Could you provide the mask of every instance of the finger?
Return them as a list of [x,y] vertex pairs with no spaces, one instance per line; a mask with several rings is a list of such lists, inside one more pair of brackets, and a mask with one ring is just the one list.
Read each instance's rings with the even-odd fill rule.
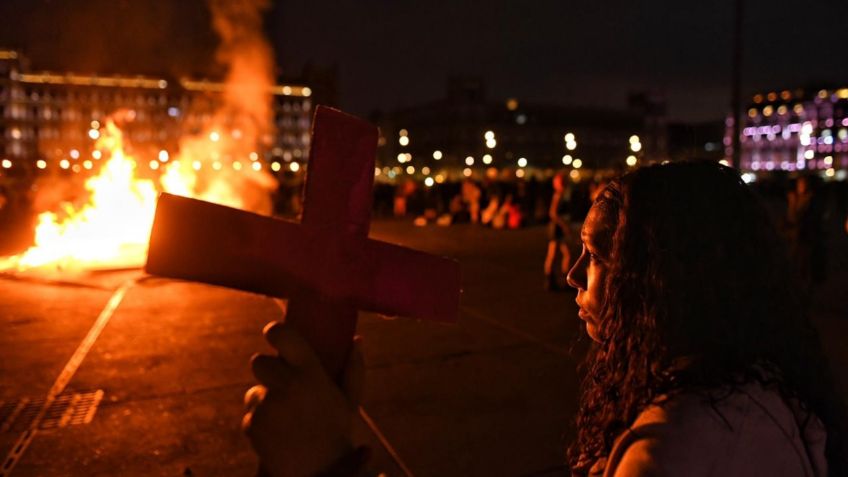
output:
[[262,385],[255,385],[248,390],[245,394],[244,399],[244,406],[246,412],[252,412],[264,399],[267,393],[267,388]]
[[277,357],[259,354],[255,354],[251,359],[251,367],[254,375],[259,382],[268,388],[277,389],[281,389],[287,386],[290,382],[294,371],[281,359]]
[[365,375],[365,369],[364,356],[362,348],[362,340],[361,336],[355,336],[353,342],[342,379],[342,390],[351,408],[356,409],[360,404],[364,387]]
[[277,322],[272,322],[267,325],[263,331],[267,340],[277,351],[280,357],[293,367],[298,368],[308,368],[320,366],[319,360],[312,348],[293,327]]

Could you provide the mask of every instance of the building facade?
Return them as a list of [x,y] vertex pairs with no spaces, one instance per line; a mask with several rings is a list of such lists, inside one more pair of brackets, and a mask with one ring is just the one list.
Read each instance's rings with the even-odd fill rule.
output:
[[[94,145],[107,118],[118,111],[130,120],[122,123],[122,131],[136,155],[146,158],[167,157],[176,153],[182,137],[200,132],[221,106],[224,84],[205,80],[89,75],[32,71],[21,51],[0,49],[0,174],[9,177],[31,176],[44,170],[71,173],[80,171],[82,160],[99,157]],[[317,96],[308,82],[296,81],[271,87],[274,130],[263,134],[258,150],[250,153],[251,159],[266,162],[270,169],[278,171],[308,157],[313,106],[315,100],[332,104],[335,100],[335,72],[310,68],[308,76],[317,83]],[[237,137],[240,131],[221,131]]]
[[[841,175],[848,169],[848,88],[823,88],[774,91],[753,95],[742,124],[740,142],[741,146],[740,169],[747,171],[816,171],[830,177]],[[728,121],[725,141],[728,156],[732,154],[732,122]]]

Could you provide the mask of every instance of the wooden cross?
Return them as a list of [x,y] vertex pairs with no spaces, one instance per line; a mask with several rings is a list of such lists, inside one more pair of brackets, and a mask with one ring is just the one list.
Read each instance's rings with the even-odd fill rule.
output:
[[329,374],[337,379],[344,367],[353,338],[359,309],[392,315],[451,322],[456,320],[460,294],[460,270],[457,262],[368,238],[378,128],[335,109],[318,106],[314,117],[310,158],[305,188],[304,208],[300,224],[258,215],[193,199],[163,193],[158,201],[145,269],[149,274],[196,281],[289,299],[287,318],[314,348]]

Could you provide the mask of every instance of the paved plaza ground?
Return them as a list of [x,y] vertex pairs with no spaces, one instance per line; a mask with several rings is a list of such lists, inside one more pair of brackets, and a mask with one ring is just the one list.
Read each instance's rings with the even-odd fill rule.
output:
[[[5,457],[28,427],[43,398],[57,381],[69,378],[62,396],[66,404],[53,406],[10,476],[68,475],[186,475],[209,476],[255,475],[256,460],[239,428],[243,394],[253,383],[247,360],[255,352],[267,349],[260,332],[264,324],[280,316],[279,304],[269,298],[203,285],[146,277],[139,270],[85,275],[57,284],[0,277],[0,445],[0,457]],[[443,476],[507,476],[540,475],[563,464],[563,448],[573,433],[571,425],[577,394],[577,363],[588,345],[577,318],[573,292],[545,293],[541,273],[546,238],[543,226],[516,231],[497,231],[468,225],[415,227],[407,221],[378,221],[373,224],[372,237],[460,259],[464,288],[459,322],[455,326],[361,314],[359,332],[363,335],[368,372],[363,408],[408,470],[399,467],[364,423],[358,423],[357,439],[378,449],[373,465],[390,475]],[[816,318],[843,382],[848,382],[846,282],[839,273],[817,293]],[[122,285],[129,283],[125,294],[73,375],[62,375],[70,360]],[[846,261],[840,254],[832,263],[844,271]],[[101,399],[94,412],[83,404]]]

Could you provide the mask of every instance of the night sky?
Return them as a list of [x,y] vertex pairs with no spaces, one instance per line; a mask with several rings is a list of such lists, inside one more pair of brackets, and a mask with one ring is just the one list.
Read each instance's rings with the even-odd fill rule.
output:
[[[490,97],[623,108],[628,91],[656,88],[666,92],[671,118],[689,121],[722,118],[729,102],[732,1],[516,1],[504,0],[472,1],[277,0],[266,15],[266,28],[274,48],[280,73],[297,74],[305,62],[339,66],[342,107],[363,116],[375,109],[390,109],[443,97],[448,75],[480,76],[486,80]],[[203,0],[0,0],[0,46],[22,47],[36,70],[165,75],[214,75],[214,51],[217,40],[211,29],[208,10]],[[790,88],[812,83],[848,85],[847,30],[848,0],[791,1],[745,0],[743,92]]]

